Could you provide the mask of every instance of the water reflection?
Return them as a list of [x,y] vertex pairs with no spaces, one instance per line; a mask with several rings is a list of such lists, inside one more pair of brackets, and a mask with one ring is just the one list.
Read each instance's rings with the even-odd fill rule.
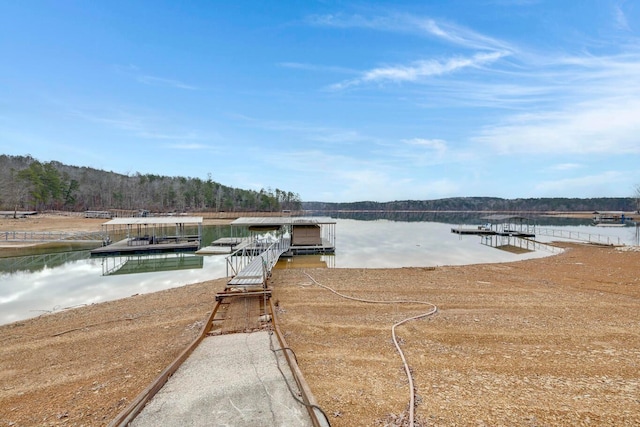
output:
[[[50,254],[37,258],[21,257],[0,261],[0,320],[2,324],[70,307],[89,304],[225,277],[226,265],[224,256],[201,256],[190,254],[165,254],[160,258],[148,255],[131,258],[90,258],[87,251],[67,253],[66,257]],[[322,266],[342,268],[379,268],[439,266],[513,261],[550,255],[543,251],[515,254],[482,245],[479,236],[461,236],[451,233],[452,223],[415,221],[408,222],[379,219],[367,221],[338,218],[336,228],[336,256],[302,257],[281,263],[279,268],[310,268]],[[569,230],[605,234],[631,245],[635,237],[635,227],[609,229],[579,225],[553,227]],[[229,227],[213,226],[204,228],[205,244],[217,238],[231,236]],[[559,238],[539,236],[537,240],[548,242]],[[120,270],[137,274],[104,274]],[[483,222],[470,219],[468,224],[473,227]],[[8,268],[6,263],[13,263],[15,268]],[[462,222],[455,222],[453,226],[458,226]],[[170,269],[172,265],[180,270]]]
[[451,233],[451,224],[432,222],[398,222],[386,220],[365,221],[351,220],[338,220],[336,235],[336,267],[356,268],[386,268],[415,266],[419,267],[449,265],[458,265],[495,262],[506,262],[529,258],[547,256],[546,252],[535,252],[519,255],[497,250],[480,244],[480,239],[476,236],[461,236]]
[[168,253],[154,255],[136,255],[122,256],[102,257],[102,274],[105,276],[112,275],[133,274],[180,270],[199,269],[203,268],[204,264],[202,256],[183,253],[172,254]]
[[[82,305],[117,299],[137,294],[147,293],[226,276],[225,257],[202,257],[194,255],[189,257],[196,260],[198,267],[181,270],[142,272],[135,274],[103,275],[103,258],[89,258],[73,261],[51,268],[47,266],[34,272],[24,271],[0,274],[0,323],[7,323],[45,313]],[[177,254],[171,254],[168,259],[173,258],[176,265],[180,264]]]

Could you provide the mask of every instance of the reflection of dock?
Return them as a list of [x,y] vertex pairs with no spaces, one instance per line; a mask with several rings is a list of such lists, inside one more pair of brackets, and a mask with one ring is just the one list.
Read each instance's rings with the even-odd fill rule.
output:
[[103,257],[103,276],[116,275],[178,270],[199,269],[203,269],[203,257],[189,254],[172,254],[167,253],[160,255],[139,255],[119,257]]

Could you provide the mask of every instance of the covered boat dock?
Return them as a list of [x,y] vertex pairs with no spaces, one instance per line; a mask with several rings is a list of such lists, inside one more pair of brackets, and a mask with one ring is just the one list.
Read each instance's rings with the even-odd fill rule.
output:
[[[116,218],[102,224],[103,246],[91,251],[91,255],[115,255],[137,253],[184,252],[196,251],[200,247],[203,217],[198,217],[176,216],[177,217],[149,217],[127,218]],[[121,239],[114,242],[113,239]]]
[[259,244],[263,244],[270,239],[278,239],[282,236],[290,237],[290,246],[288,251],[282,255],[291,256],[301,254],[333,254],[335,250],[335,231],[336,221],[330,218],[306,217],[243,217],[235,220],[231,223],[233,236],[234,230],[241,227],[247,228],[250,233],[250,240]]

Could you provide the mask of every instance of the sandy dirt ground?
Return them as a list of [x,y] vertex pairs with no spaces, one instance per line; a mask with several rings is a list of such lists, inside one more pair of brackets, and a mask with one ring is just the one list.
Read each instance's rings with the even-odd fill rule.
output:
[[[402,365],[391,339],[392,323],[428,311],[431,306],[399,300],[433,303],[439,309],[435,315],[400,326],[397,332],[412,372],[416,394],[416,425],[465,426],[640,425],[640,252],[581,245],[568,245],[564,255],[512,263],[429,268],[275,270],[271,282],[278,309],[279,323],[318,402],[329,417],[332,426],[365,426],[402,425],[407,416],[409,389]],[[226,281],[222,279],[75,309],[0,326],[0,426],[105,425],[148,385],[169,362],[196,336]],[[397,301],[391,304],[361,303],[338,296],[320,285],[328,286],[345,295],[380,301]]]
[[[107,219],[91,218],[84,218],[83,213],[69,213],[67,214],[41,214],[19,218],[10,218],[0,217],[0,231],[50,231],[99,232],[101,229],[101,225],[108,221]],[[204,224],[227,224],[231,222],[231,219],[204,218]],[[198,217],[198,214],[193,215]]]
[[425,311],[431,307],[412,304],[376,304],[355,302],[338,296],[319,286],[316,282],[349,296],[377,300],[415,300],[434,303],[439,309],[436,315],[401,326],[397,331],[413,375],[417,397],[416,416],[419,425],[553,426],[558,425],[640,425],[640,253],[593,246],[568,245],[565,253],[554,257],[504,264],[492,264],[430,269],[411,268],[375,270],[329,269],[278,271],[272,283],[280,311],[280,324],[314,394],[331,419],[332,426],[371,425],[399,425],[408,408],[409,392],[401,363],[391,340],[391,324]]

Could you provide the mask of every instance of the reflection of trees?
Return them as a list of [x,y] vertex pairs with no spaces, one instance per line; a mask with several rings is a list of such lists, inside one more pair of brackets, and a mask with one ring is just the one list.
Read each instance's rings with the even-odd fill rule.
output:
[[0,258],[0,272],[13,273],[24,271],[31,272],[31,273],[43,270],[45,268],[51,268],[58,267],[66,263],[89,258],[91,254],[87,251],[72,251],[70,252],[49,253],[43,254],[18,257],[4,258]]
[[321,211],[366,211],[371,212],[375,211],[386,212],[392,211],[437,212],[505,212],[515,213],[532,212],[598,211],[627,211],[634,210],[635,200],[629,197],[623,198],[543,198],[507,199],[492,197],[455,197],[445,199],[396,201],[383,203],[370,201],[346,203],[304,202],[302,207],[306,210]]

